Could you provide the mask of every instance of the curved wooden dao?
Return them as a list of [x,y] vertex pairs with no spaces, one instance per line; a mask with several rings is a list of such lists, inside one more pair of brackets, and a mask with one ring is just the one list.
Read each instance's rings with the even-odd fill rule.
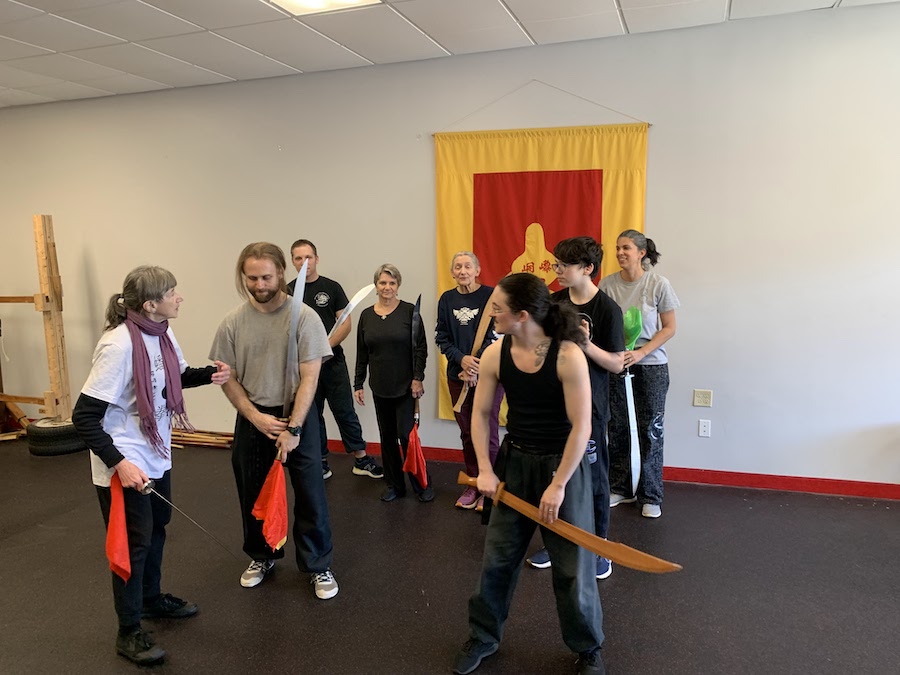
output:
[[[559,519],[550,524],[541,520],[538,508],[505,490],[505,485],[502,481],[494,498],[494,503],[501,502],[559,535],[580,546],[625,567],[651,573],[664,573],[680,571],[683,566],[648,554],[620,543],[609,541],[590,533],[567,522]],[[460,471],[458,477],[458,484],[477,488],[477,480]]]

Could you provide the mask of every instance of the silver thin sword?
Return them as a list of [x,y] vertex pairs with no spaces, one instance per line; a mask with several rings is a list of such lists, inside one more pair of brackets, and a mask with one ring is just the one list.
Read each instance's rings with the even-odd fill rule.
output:
[[148,495],[153,494],[172,508],[184,517],[216,543],[232,557],[236,560],[241,561],[228,547],[211,533],[169,500],[160,494],[155,488],[155,481],[149,479],[142,487],[140,491],[142,495]]

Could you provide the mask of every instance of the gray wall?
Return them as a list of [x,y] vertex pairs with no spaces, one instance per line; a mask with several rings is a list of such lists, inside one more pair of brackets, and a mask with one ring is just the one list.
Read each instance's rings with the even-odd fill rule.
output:
[[[106,299],[135,265],[154,262],[174,270],[186,300],[174,328],[191,364],[203,365],[217,322],[239,300],[232,281],[235,257],[247,242],[266,238],[285,247],[302,235],[320,246],[320,271],[355,292],[382,261],[394,261],[404,273],[403,298],[423,293],[425,321],[433,327],[436,297],[432,132],[441,131],[629,122],[628,118],[536,82],[503,96],[534,79],[650,122],[647,229],[665,256],[657,270],[670,278],[682,301],[677,334],[669,347],[673,380],[668,399],[666,464],[671,466],[900,483],[898,407],[892,380],[900,364],[892,339],[900,330],[897,305],[900,198],[896,186],[900,165],[900,5],[890,4],[828,12],[813,12],[654,34],[190,89],[0,110],[0,221],[3,231],[2,295],[32,294],[37,288],[30,214],[53,214],[66,298],[65,320],[73,392],[86,378]],[[7,392],[38,394],[47,387],[41,318],[32,309],[0,305],[8,363],[2,363]],[[190,415],[200,429],[231,430],[233,414],[223,396],[212,387],[188,392]],[[435,419],[435,360],[428,372],[421,433],[426,446],[458,447],[456,424]],[[714,389],[714,409],[691,408],[692,388]],[[367,439],[378,439],[371,406],[361,411]],[[697,438],[699,417],[712,419],[712,439]]]

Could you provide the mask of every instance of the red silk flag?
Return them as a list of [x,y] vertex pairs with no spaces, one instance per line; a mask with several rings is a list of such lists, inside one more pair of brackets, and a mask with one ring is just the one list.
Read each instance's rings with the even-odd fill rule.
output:
[[283,466],[280,461],[276,458],[268,474],[252,510],[252,515],[263,522],[262,533],[267,543],[273,550],[277,550],[285,544],[287,539],[288,519],[286,489]]
[[[531,271],[556,288],[552,251],[558,240],[587,234],[601,242],[605,253],[601,268],[601,277],[618,270],[614,252],[617,235],[628,228],[643,232],[648,124],[638,124],[435,134],[438,294],[456,286],[448,270],[453,253],[471,249],[481,260],[481,282],[493,286],[509,272]],[[446,359],[441,355],[439,374],[439,417],[453,420],[452,405],[446,385]]]
[[418,422],[416,422],[411,430],[408,441],[407,455],[403,465],[403,471],[414,475],[422,488],[428,488],[428,477],[426,463],[418,432]]
[[125,512],[123,487],[117,473],[114,472],[110,480],[111,503],[107,528],[106,547],[106,553],[109,561],[110,569],[127,583],[131,575],[130,552],[129,553]]

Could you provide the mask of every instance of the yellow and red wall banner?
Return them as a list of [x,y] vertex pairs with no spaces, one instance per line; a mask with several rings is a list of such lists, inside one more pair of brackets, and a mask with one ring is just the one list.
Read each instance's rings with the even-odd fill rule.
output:
[[[470,249],[480,258],[482,283],[493,286],[510,272],[533,272],[556,289],[552,250],[558,240],[588,234],[602,243],[605,254],[601,269],[602,277],[618,269],[614,254],[617,234],[626,229],[644,230],[644,217],[648,123],[636,124],[435,134],[437,235],[436,248],[439,294],[456,286],[448,270],[453,253]],[[446,360],[440,357],[439,417],[453,420],[452,407],[445,381]]]

